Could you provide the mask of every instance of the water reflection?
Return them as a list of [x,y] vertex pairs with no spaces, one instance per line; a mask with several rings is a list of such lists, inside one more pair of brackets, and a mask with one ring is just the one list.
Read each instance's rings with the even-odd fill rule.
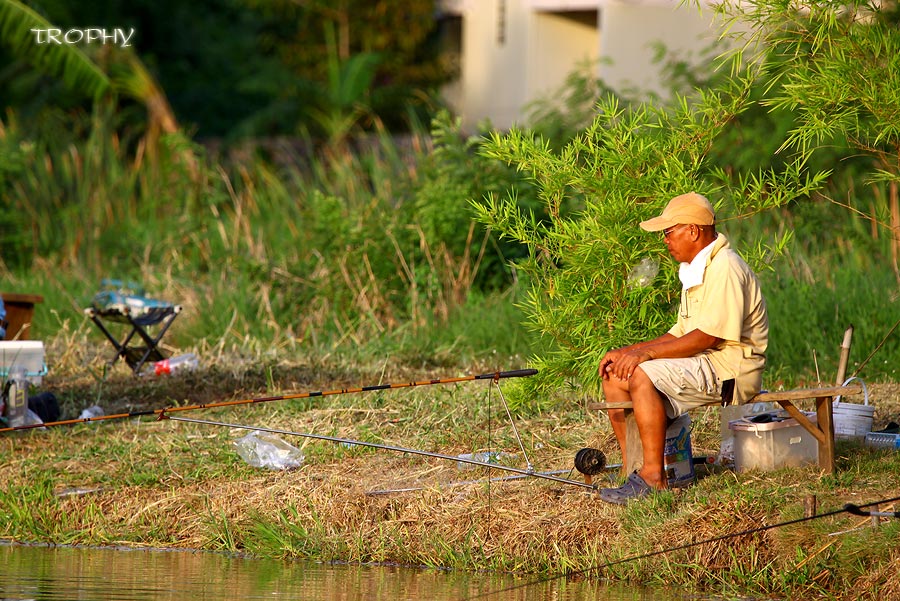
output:
[[466,573],[379,566],[354,566],[257,560],[196,552],[95,549],[0,545],[0,599],[5,600],[63,600],[105,601],[237,599],[294,599],[332,601],[381,600],[422,600],[445,601],[475,598],[497,601],[570,601],[602,599],[612,601],[672,601],[680,597],[657,592],[603,586],[594,582],[567,582],[563,579],[522,587],[527,581],[504,575]]

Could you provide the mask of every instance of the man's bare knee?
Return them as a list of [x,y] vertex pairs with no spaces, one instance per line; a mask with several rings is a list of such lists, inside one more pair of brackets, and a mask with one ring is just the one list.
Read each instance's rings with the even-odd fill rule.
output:
[[602,380],[602,386],[605,396],[609,397],[612,392],[612,394],[631,391],[630,390],[629,380],[622,380],[611,375],[609,378]]
[[633,391],[649,386],[655,388],[655,386],[649,377],[639,365],[635,369],[629,382],[630,388]]
[[633,374],[631,380],[631,398],[636,412],[640,412],[646,409],[650,409],[654,410],[661,406],[664,397],[656,387],[654,383],[639,366]]

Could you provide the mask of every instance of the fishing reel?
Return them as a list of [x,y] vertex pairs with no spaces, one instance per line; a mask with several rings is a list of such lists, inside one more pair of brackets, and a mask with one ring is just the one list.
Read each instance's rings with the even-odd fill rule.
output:
[[606,466],[606,458],[603,452],[597,449],[591,448],[582,448],[576,454],[574,460],[574,465],[577,470],[585,476],[585,482],[591,485],[591,477],[602,472]]

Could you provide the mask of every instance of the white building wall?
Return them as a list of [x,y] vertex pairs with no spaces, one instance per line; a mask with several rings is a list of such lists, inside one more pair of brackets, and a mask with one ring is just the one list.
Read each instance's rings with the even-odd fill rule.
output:
[[445,13],[462,17],[460,79],[445,90],[445,99],[461,118],[464,130],[473,131],[479,122],[489,120],[494,129],[507,129],[526,118],[528,105],[537,99],[546,99],[558,90],[570,73],[587,61],[593,61],[602,80],[618,91],[635,89],[657,93],[663,92],[659,79],[659,65],[653,64],[654,42],[661,42],[678,53],[698,52],[717,38],[718,29],[711,25],[711,11],[702,13],[694,6],[681,6],[678,0],[442,0]]
[[521,0],[477,0],[462,3],[462,38],[461,85],[458,112],[466,129],[474,129],[478,122],[487,119],[497,128],[504,129],[512,125],[527,94],[527,59],[528,13],[518,9]]
[[[584,10],[559,14],[534,6],[534,0],[445,0],[444,8],[447,13],[462,17],[461,40],[460,79],[446,87],[443,94],[446,101],[462,119],[464,129],[473,131],[481,121],[488,120],[496,129],[507,129],[524,119],[527,105],[536,99],[548,96],[559,88],[567,76],[580,62],[597,59],[599,48],[595,9],[589,17]],[[588,5],[596,7],[597,0],[592,0]]]
[[531,11],[530,40],[528,47],[527,68],[527,101],[549,97],[560,89],[568,75],[577,67],[588,64],[596,66],[600,52],[597,10],[560,13]]
[[600,54],[607,59],[599,67],[598,74],[605,83],[618,92],[633,90],[661,94],[667,91],[660,84],[660,64],[654,63],[655,43],[661,43],[680,58],[694,57],[694,63],[699,57],[700,52],[714,43],[721,33],[720,27],[714,23],[712,11],[699,12],[696,6],[681,5],[676,1],[659,0],[651,2],[636,2],[624,0],[603,0],[601,6],[603,26],[600,38]]

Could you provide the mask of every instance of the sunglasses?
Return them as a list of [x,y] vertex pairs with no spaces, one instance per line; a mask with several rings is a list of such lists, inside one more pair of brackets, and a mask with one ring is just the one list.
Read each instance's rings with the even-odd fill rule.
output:
[[688,224],[680,224],[673,226],[662,231],[664,239],[668,239],[669,237],[675,230]]

